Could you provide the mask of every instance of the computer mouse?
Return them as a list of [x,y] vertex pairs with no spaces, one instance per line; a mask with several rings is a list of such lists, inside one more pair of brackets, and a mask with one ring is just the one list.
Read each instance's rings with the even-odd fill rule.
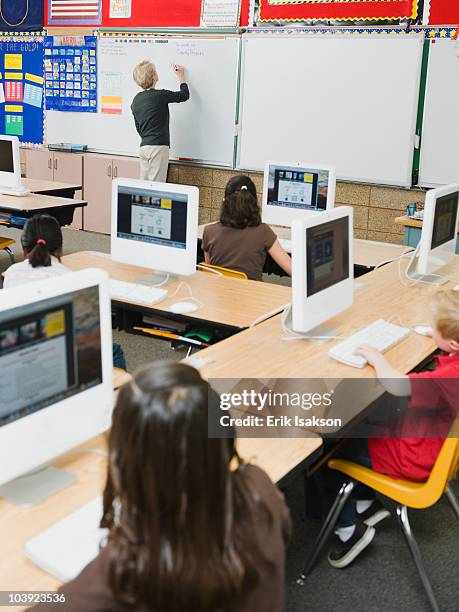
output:
[[431,336],[432,334],[432,327],[428,326],[416,326],[414,329],[415,332],[420,335],[427,336]]
[[196,311],[199,307],[195,303],[187,301],[179,301],[169,306],[169,310],[176,314],[184,314]]

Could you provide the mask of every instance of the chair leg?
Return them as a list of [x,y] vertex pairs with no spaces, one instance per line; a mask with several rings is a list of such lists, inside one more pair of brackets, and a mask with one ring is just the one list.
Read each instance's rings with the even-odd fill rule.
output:
[[15,262],[15,257],[13,252],[9,247],[5,247],[4,249],[8,254],[10,258],[12,264],[16,263]]
[[457,519],[459,520],[459,503],[453,491],[450,486],[449,484],[446,489],[446,496],[455,514]]
[[302,572],[300,576],[297,580],[297,584],[304,585],[307,577],[312,570],[315,563],[330,534],[335,526],[338,519],[344,506],[355,486],[355,481],[351,480],[343,484],[326,518],[315,543],[313,549],[311,556],[306,561]]
[[429,600],[430,605],[433,612],[441,612],[434,594],[428,577],[425,568],[419,548],[412,532],[408,517],[407,507],[404,505],[399,505],[397,508],[397,517],[412,557],[423,585],[426,594]]

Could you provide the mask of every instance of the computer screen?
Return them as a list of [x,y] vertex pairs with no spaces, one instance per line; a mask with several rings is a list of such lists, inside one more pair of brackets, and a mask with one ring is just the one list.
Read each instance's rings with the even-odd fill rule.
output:
[[14,173],[13,142],[10,140],[4,140],[0,139],[0,172]]
[[99,286],[92,286],[47,299],[41,300],[0,313],[0,427],[18,420],[97,385],[102,382],[102,363],[99,294]]
[[184,194],[167,192],[120,185],[118,189],[117,228],[117,237],[130,240],[182,249],[186,250],[188,196]]
[[342,281],[349,277],[349,217],[343,217],[332,221],[314,226],[306,229],[306,244],[307,296],[309,297]]
[[314,211],[326,210],[329,185],[330,174],[328,170],[283,166],[273,164],[269,166],[268,175],[268,189],[267,204],[271,206],[283,207]]
[[456,234],[456,223],[458,208],[459,194],[457,192],[437,198],[436,203],[431,244],[431,249],[434,249],[455,238]]

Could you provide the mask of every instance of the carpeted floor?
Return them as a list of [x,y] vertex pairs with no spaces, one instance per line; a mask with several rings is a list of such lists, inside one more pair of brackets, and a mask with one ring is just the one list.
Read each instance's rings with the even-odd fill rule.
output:
[[[342,612],[428,612],[429,608],[420,582],[395,518],[391,517],[377,527],[377,535],[370,546],[353,565],[344,570],[333,569],[327,564],[325,553],[304,586],[298,586],[295,581],[301,570],[305,556],[311,549],[320,525],[305,519],[304,508],[305,501],[302,478],[298,477],[286,490],[286,498],[293,516],[293,535],[287,554],[287,612],[328,612],[335,610]],[[442,612],[459,612],[459,524],[447,503],[443,501],[432,509],[410,512],[412,526],[422,552]],[[123,346],[130,371],[157,359],[180,360],[184,353],[172,351],[169,344],[114,331],[114,339]],[[64,253],[87,250],[109,251],[109,237],[64,228]],[[10,236],[19,242],[20,232],[1,228],[1,236]],[[9,258],[0,251],[0,274],[9,264]],[[459,482],[455,481],[453,488],[459,498]],[[16,244],[15,253],[21,258],[20,250]],[[289,282],[284,279],[276,282]]]

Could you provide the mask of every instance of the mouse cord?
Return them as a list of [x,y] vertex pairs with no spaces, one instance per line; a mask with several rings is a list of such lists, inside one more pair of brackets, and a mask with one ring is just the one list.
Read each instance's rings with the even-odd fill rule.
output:
[[194,302],[195,303],[200,307],[204,306],[203,302],[202,302],[193,296],[192,290],[189,284],[184,281],[181,281],[178,285],[174,292],[168,296],[168,299],[174,298],[184,287],[187,290],[188,294],[187,299]]

